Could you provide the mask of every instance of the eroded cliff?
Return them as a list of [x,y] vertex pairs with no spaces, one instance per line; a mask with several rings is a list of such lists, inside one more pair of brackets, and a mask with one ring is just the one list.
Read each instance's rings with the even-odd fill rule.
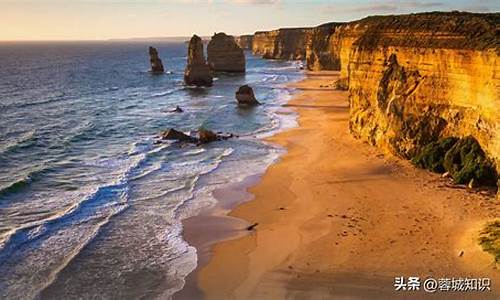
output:
[[335,33],[342,74],[348,77],[350,110],[350,130],[355,136],[406,158],[413,158],[423,146],[446,136],[460,137],[471,136],[475,138],[486,153],[496,164],[498,172],[500,164],[500,109],[498,67],[499,44],[496,34],[500,14],[438,13],[427,13],[400,16],[372,17],[345,25]]
[[238,45],[241,49],[248,50],[252,50],[253,39],[253,35],[243,35],[235,37],[235,40]]
[[301,60],[305,59],[307,45],[312,29],[310,28],[285,28],[269,31],[260,31],[255,33],[253,37],[252,50],[255,55],[259,55],[264,58],[273,59],[280,59]]
[[336,30],[343,23],[327,23],[311,29],[306,47],[306,61],[307,69],[316,71],[325,70],[340,70],[340,58],[338,55],[338,51],[334,48],[336,44],[333,41]]
[[266,58],[305,59],[308,70],[340,70],[342,80],[338,86],[348,86],[350,106],[350,130],[354,136],[379,146],[399,156],[410,159],[416,156],[423,147],[444,137],[471,137],[478,141],[481,148],[496,166],[496,170],[500,173],[500,87],[498,62],[500,13],[486,14],[455,12],[434,12],[394,16],[375,16],[348,23],[330,23],[311,28],[284,29],[256,33],[253,42],[253,52]]

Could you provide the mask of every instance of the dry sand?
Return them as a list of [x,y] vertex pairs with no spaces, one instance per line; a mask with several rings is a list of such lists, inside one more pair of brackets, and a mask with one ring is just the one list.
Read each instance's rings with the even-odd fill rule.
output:
[[[494,196],[448,187],[448,180],[426,171],[417,169],[407,162],[383,153],[379,150],[351,137],[348,131],[348,110],[347,93],[319,87],[333,81],[339,75],[331,73],[311,73],[306,80],[295,85],[302,90],[289,104],[299,113],[299,126],[268,139],[285,147],[288,151],[279,162],[271,166],[258,183],[249,189],[255,198],[238,206],[230,213],[231,217],[259,223],[252,233],[211,245],[210,258],[195,275],[199,289],[207,299],[382,299],[392,298],[417,299],[430,295],[423,292],[394,292],[394,276],[447,277],[491,277],[493,293],[434,294],[433,298],[498,299],[500,292],[500,271],[496,269],[492,257],[481,250],[477,243],[477,232],[485,222],[500,215],[500,207]],[[245,232],[243,224],[231,226],[233,231]],[[202,226],[198,226],[195,235],[205,235]],[[196,226],[188,226],[188,231],[193,232]]]

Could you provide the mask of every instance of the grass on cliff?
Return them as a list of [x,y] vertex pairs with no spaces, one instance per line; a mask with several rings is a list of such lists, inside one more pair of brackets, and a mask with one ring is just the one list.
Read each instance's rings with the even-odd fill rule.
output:
[[[500,21],[500,13],[475,13],[452,11],[454,12],[430,12],[400,15],[370,16],[355,22],[354,23],[368,26],[368,31],[356,42],[361,48],[368,49],[375,49],[378,45],[434,48],[475,49],[481,50],[489,48],[495,49],[499,52],[498,32],[497,28]],[[392,38],[383,32],[408,32],[403,38]],[[446,33],[454,37],[452,38],[436,38],[437,33]],[[420,33],[431,33],[427,35],[423,35]]]
[[473,180],[474,184],[483,185],[496,185],[498,178],[494,164],[488,158],[475,138],[470,136],[460,139],[452,137],[442,138],[423,147],[417,155],[412,159],[412,163],[417,166],[426,169],[439,173],[449,172],[456,184],[468,184]]
[[479,242],[483,249],[485,251],[493,255],[496,263],[500,263],[500,220],[497,220],[486,225],[486,226],[481,232],[479,238]]

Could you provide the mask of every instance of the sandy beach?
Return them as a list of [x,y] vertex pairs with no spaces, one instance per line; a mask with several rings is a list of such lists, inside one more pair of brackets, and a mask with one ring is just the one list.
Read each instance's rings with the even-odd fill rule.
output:
[[[236,188],[233,195],[228,189],[224,194],[229,203],[245,202],[229,212],[230,204],[219,215],[230,214],[221,221],[211,213],[185,223],[187,240],[199,246],[198,253],[202,253],[199,270],[191,275],[184,296],[203,295],[208,299],[349,299],[420,298],[433,295],[437,298],[496,299],[500,294],[500,274],[493,262],[493,257],[482,251],[477,242],[477,234],[484,223],[500,215],[500,207],[491,193],[449,187],[449,181],[436,174],[414,168],[409,162],[401,160],[353,138],[349,133],[347,92],[321,87],[334,81],[339,75],[335,72],[323,73],[309,73],[307,79],[295,85],[300,91],[288,105],[299,113],[299,126],[270,138],[270,142],[279,144],[287,149],[287,153],[258,180],[251,181],[249,190]],[[465,277],[490,278],[492,283],[491,292],[454,294],[450,293],[429,294],[424,292],[394,291],[395,276],[412,276],[440,278]],[[253,232],[246,232],[245,225],[258,222]],[[214,237],[207,237],[214,232],[222,233]],[[222,240],[214,245],[214,240]]]

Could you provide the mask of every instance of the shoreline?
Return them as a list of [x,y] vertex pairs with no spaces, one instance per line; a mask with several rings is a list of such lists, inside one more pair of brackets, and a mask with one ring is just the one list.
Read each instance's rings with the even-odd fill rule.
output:
[[[270,164],[263,172],[248,176],[242,180],[227,185],[212,192],[212,196],[217,200],[217,204],[213,207],[202,209],[200,214],[190,217],[182,221],[183,229],[182,237],[188,244],[196,249],[198,259],[196,268],[186,277],[184,287],[173,295],[172,299],[179,300],[199,299],[203,298],[203,293],[198,285],[198,273],[210,261],[212,248],[218,243],[239,238],[253,233],[246,228],[253,223],[243,219],[231,216],[231,211],[241,204],[253,200],[254,196],[248,190],[253,186],[257,185],[268,168],[279,161],[283,154],[280,154],[275,161]],[[268,144],[270,138],[277,134],[296,128],[287,126],[280,131],[276,132],[269,136],[259,137],[257,138]],[[304,72],[304,78],[296,82],[288,82],[284,87],[291,87],[307,78],[307,72]],[[282,107],[287,107],[289,102],[293,97],[293,93],[290,98]],[[298,113],[295,120],[295,122],[298,117]]]
[[[243,202],[230,211],[229,217],[260,223],[253,233],[214,243],[209,262],[189,275],[197,278],[198,290],[209,299],[235,298],[279,299],[289,297],[343,297],[355,295],[362,298],[407,297],[422,297],[426,294],[395,294],[393,288],[394,276],[464,276],[490,277],[496,293],[487,295],[474,293],[466,296],[495,297],[499,291],[500,273],[492,268],[491,257],[480,249],[479,245],[466,248],[463,242],[471,224],[480,224],[498,215],[499,207],[491,201],[494,197],[446,187],[445,180],[438,175],[414,168],[410,163],[386,154],[375,148],[352,138],[348,132],[348,112],[347,93],[319,86],[330,83],[339,76],[331,72],[310,73],[303,81],[290,85],[300,90],[286,106],[294,108],[298,114],[298,127],[281,132],[265,140],[285,147],[287,151],[278,162],[271,165],[259,181],[247,190],[255,199]],[[461,249],[467,249],[465,255],[456,255]],[[457,294],[437,294],[442,298]],[[475,240],[467,239],[470,246]]]
[[173,295],[173,299],[179,300],[184,299],[199,299],[203,298],[203,293],[199,288],[197,279],[198,273],[209,261],[211,257],[211,249],[217,243],[242,237],[250,233],[245,228],[251,224],[245,220],[230,216],[230,212],[238,205],[253,199],[253,195],[247,192],[248,188],[257,184],[263,174],[255,174],[247,177],[241,181],[230,184],[222,188],[213,191],[214,198],[217,199],[217,205],[203,210],[199,215],[193,216],[182,221],[183,227],[183,232],[182,237],[191,246],[196,248],[198,258],[196,268],[185,279],[185,283],[184,288]]

